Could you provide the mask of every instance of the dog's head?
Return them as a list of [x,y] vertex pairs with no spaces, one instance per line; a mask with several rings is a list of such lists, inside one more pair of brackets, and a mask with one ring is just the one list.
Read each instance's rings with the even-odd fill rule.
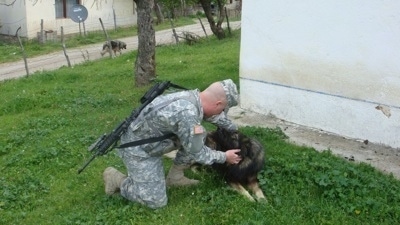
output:
[[120,49],[126,49],[127,48],[127,44],[123,42],[120,42],[120,47],[119,45]]
[[206,140],[206,145],[211,148],[222,151],[226,151],[230,149],[235,149],[240,148],[240,141],[239,132],[237,131],[231,131],[221,128],[216,129],[218,130],[208,133]]

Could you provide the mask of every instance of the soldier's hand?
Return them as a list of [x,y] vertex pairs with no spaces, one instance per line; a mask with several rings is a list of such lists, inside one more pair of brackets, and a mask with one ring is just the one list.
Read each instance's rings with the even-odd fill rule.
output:
[[242,159],[240,155],[236,154],[240,152],[240,149],[232,149],[230,150],[229,150],[225,152],[226,156],[226,162],[229,164],[238,164],[241,160]]

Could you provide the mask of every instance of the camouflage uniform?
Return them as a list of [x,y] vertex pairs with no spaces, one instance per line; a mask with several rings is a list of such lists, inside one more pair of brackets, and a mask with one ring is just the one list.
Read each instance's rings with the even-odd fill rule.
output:
[[[196,162],[203,164],[224,163],[226,159],[225,153],[211,149],[204,145],[204,139],[206,134],[205,130],[201,125],[203,118],[203,110],[200,101],[198,90],[179,92],[160,96],[155,99],[147,106],[143,110],[138,117],[129,127],[127,131],[121,138],[121,144],[152,137],[158,137],[172,132],[176,137],[158,142],[150,143],[137,146],[120,149],[119,154],[127,168],[128,176],[122,183],[120,189],[121,195],[129,200],[141,203],[151,208],[158,208],[167,205],[166,185],[164,171],[162,163],[162,155],[180,147],[174,163],[178,165],[186,165]],[[214,123],[219,126],[231,129],[238,129],[226,116],[227,108],[219,115],[210,118],[210,122]],[[225,80],[220,83],[229,82],[228,86],[235,89],[227,92],[235,96],[228,96],[228,107],[237,104],[237,92],[236,87],[231,80]]]

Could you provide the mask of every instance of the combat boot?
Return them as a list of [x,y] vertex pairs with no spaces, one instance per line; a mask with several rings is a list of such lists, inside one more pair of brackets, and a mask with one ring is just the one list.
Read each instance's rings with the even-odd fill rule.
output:
[[103,173],[103,178],[105,186],[105,192],[107,195],[111,195],[120,191],[120,187],[123,181],[127,176],[122,173],[116,169],[112,167],[109,167],[105,169]]
[[190,179],[184,176],[184,169],[187,169],[188,167],[189,166],[177,165],[173,164],[170,169],[166,179],[166,182],[167,186],[187,186],[196,185],[200,182],[198,180]]

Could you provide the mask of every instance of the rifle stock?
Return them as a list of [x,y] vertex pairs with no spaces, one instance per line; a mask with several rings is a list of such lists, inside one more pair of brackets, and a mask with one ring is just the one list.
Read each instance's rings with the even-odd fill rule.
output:
[[89,146],[88,150],[93,152],[93,156],[78,170],[78,175],[98,156],[104,155],[113,150],[117,144],[123,134],[127,129],[130,124],[135,120],[143,109],[152,101],[158,96],[162,94],[171,84],[168,80],[155,85],[148,91],[145,94],[140,100],[142,104],[136,109],[132,112],[130,116],[126,118],[123,122],[118,125],[112,132],[107,135],[105,134],[99,137],[93,144]]

